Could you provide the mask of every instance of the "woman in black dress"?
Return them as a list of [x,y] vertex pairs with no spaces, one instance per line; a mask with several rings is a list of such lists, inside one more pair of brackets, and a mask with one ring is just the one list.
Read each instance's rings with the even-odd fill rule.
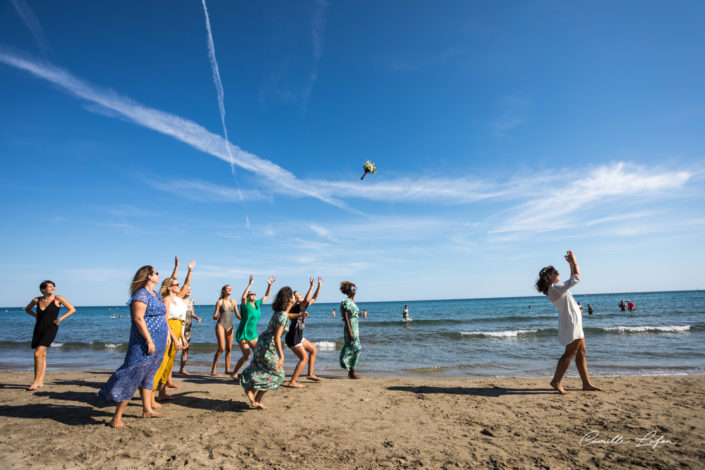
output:
[[[55,282],[47,280],[40,283],[40,290],[43,295],[32,300],[25,309],[26,313],[36,318],[31,346],[34,350],[34,363],[35,377],[33,383],[26,389],[32,391],[43,386],[46,367],[46,352],[56,336],[60,322],[74,313],[75,309],[63,296],[55,295]],[[68,312],[59,318],[60,306],[67,308]],[[36,312],[31,309],[36,306]]]
[[295,353],[299,360],[295,368],[288,386],[296,388],[303,388],[304,384],[299,384],[297,381],[306,364],[310,364],[307,379],[317,382],[321,380],[314,374],[314,368],[318,350],[313,344],[303,337],[303,332],[305,325],[305,320],[308,314],[305,310],[317,300],[323,280],[319,276],[317,288],[312,298],[311,295],[315,281],[312,276],[310,279],[310,286],[305,298],[298,292],[294,292],[296,299],[296,304],[290,310],[288,314],[290,321],[290,327],[285,339],[287,346]]

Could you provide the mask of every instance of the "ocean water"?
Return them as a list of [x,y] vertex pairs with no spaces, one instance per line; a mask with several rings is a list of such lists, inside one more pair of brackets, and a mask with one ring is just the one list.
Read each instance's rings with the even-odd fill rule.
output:
[[[358,307],[368,309],[368,319],[360,319],[360,336],[363,349],[358,368],[361,374],[471,377],[504,376],[518,377],[551,376],[564,349],[557,341],[557,310],[544,296],[509,298],[395,302],[358,302]],[[705,293],[698,291],[680,292],[624,293],[574,296],[585,308],[583,323],[586,338],[588,365],[591,375],[705,374]],[[122,363],[129,335],[130,325],[127,306],[78,307],[76,313],[62,323],[56,339],[48,353],[48,369],[115,369]],[[343,342],[343,327],[338,304],[318,303],[310,307],[304,336],[319,347],[317,370],[322,373],[344,373],[337,362]],[[33,360],[30,345],[34,319],[18,308],[0,308],[4,328],[0,329],[0,369],[33,369]],[[216,346],[212,305],[198,305],[195,313],[204,320],[199,324],[194,322],[189,360],[189,370],[208,372]],[[636,312],[621,312],[617,306],[621,299],[631,299],[637,306]],[[265,305],[258,329],[263,332],[272,313],[270,305]],[[285,348],[285,369],[290,374],[296,362],[295,356]],[[411,322],[403,323],[401,315],[404,304],[409,306]],[[236,343],[233,347],[233,365],[240,354]],[[575,367],[571,366],[568,376],[577,376]],[[587,314],[588,302],[594,309],[594,315]],[[224,357],[220,357],[219,372],[224,369]],[[330,315],[333,307],[339,312],[335,318]]]

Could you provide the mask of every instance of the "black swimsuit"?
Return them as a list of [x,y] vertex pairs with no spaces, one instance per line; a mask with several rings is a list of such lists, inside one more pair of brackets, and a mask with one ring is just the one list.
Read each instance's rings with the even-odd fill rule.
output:
[[55,338],[58,331],[58,326],[54,322],[58,317],[61,308],[55,304],[55,299],[53,299],[45,309],[41,309],[38,302],[36,310],[37,316],[31,346],[33,349],[40,346],[50,347]]
[[[285,341],[288,347],[291,348],[295,346],[300,344],[303,340],[303,332],[305,325],[305,319],[301,317],[297,317],[290,321],[290,327],[288,332],[285,337]],[[300,303],[292,307],[289,313],[293,313],[297,314],[301,312],[300,307]]]

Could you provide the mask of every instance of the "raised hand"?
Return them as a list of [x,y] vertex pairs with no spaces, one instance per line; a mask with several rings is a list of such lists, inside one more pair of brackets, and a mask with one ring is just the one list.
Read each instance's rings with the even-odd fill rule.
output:
[[274,276],[270,276],[270,278],[266,281],[269,286],[271,286],[275,280],[275,277]]
[[320,277],[318,277],[318,286],[321,286],[323,282],[323,279]]
[[192,259],[190,263],[188,265],[189,270],[193,270],[194,267],[196,263],[195,260]]
[[310,285],[313,286],[315,281],[314,278],[315,277],[310,277]]
[[179,261],[178,256],[175,256],[175,266],[178,266],[179,265]]
[[253,278],[254,280],[252,273],[249,277],[249,283],[252,284],[253,282]]

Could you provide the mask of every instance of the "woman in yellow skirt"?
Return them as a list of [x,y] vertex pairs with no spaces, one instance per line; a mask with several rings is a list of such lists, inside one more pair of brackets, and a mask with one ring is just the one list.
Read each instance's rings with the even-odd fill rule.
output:
[[[191,282],[192,271],[195,264],[194,259],[188,264],[188,271],[184,285],[180,286],[177,278],[178,270],[178,256],[175,260],[175,268],[171,276],[163,281],[160,291],[166,307],[169,332],[169,338],[161,365],[154,378],[154,391],[158,390],[158,400],[163,401],[171,399],[166,392],[166,386],[173,367],[175,357],[178,350],[189,346],[182,334],[187,310],[187,306],[184,300]],[[153,407],[159,408],[161,406],[154,401]]]

